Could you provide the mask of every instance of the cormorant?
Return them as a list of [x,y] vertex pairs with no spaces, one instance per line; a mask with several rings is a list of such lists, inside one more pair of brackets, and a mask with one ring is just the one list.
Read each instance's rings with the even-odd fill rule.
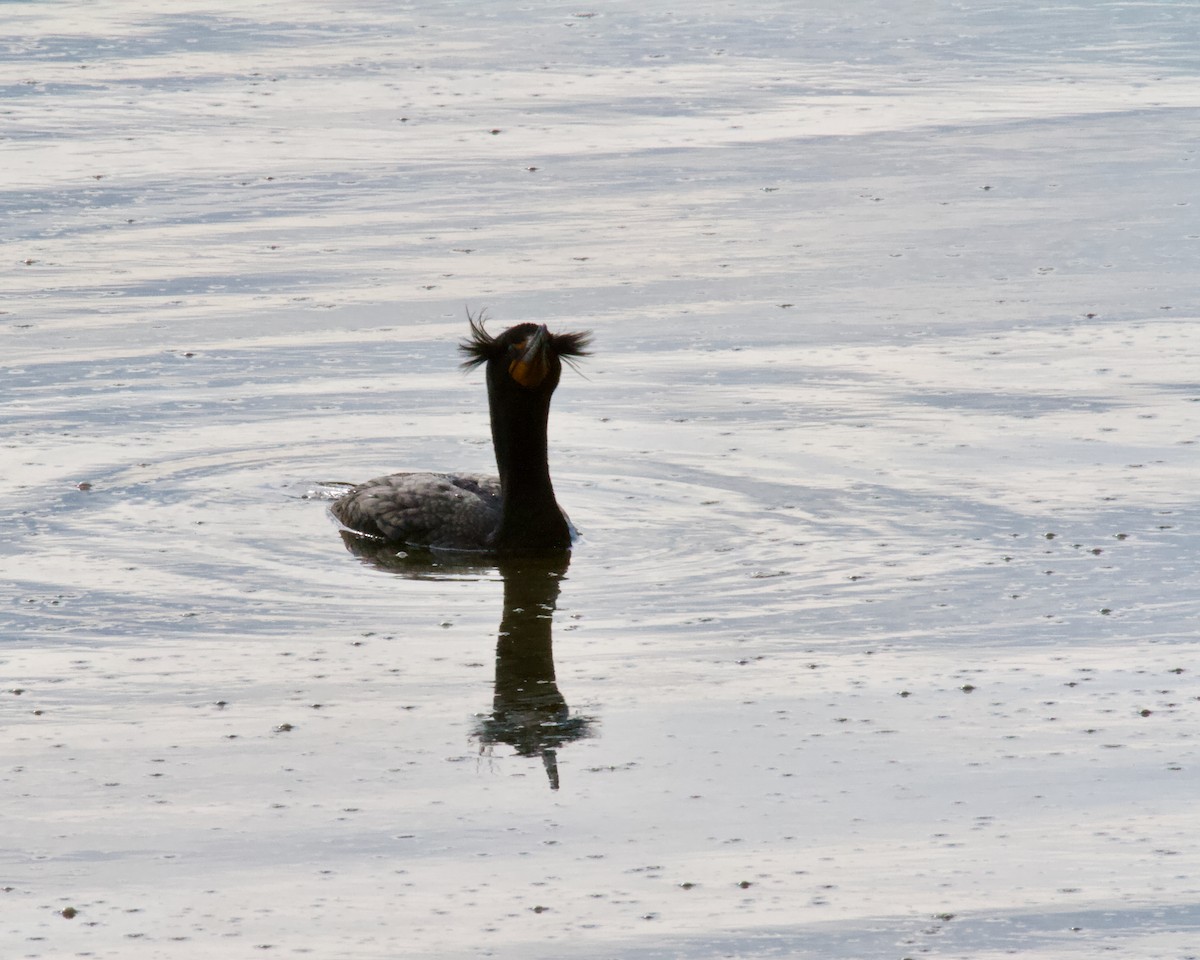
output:
[[507,554],[540,553],[569,549],[574,531],[556,501],[547,463],[547,425],[551,398],[561,376],[562,361],[586,355],[591,333],[550,333],[544,324],[521,323],[494,337],[485,330],[481,317],[469,317],[471,335],[458,346],[467,355],[463,368],[485,365],[493,443],[499,478],[467,474],[403,473],[380,477],[353,487],[330,506],[333,514],[351,532],[386,542],[425,548]]

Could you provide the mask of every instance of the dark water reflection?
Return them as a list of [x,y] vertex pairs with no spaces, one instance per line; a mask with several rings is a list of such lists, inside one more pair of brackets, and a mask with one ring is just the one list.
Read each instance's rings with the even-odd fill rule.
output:
[[561,583],[569,563],[569,553],[549,557],[502,561],[499,568],[504,581],[504,607],[498,634],[493,708],[491,714],[480,719],[476,732],[485,748],[498,743],[509,744],[521,757],[541,756],[552,789],[559,789],[557,749],[591,734],[594,720],[572,713],[556,682],[552,635],[553,617]]
[[513,748],[520,757],[541,757],[552,790],[559,790],[560,782],[556,751],[568,744],[591,735],[595,719],[572,713],[557,684],[553,650],[553,619],[562,583],[570,563],[569,550],[545,556],[512,558],[491,562],[478,558],[404,549],[343,530],[341,535],[348,550],[366,563],[408,579],[433,580],[481,578],[498,569],[504,584],[503,605],[497,640],[493,705],[491,713],[480,716],[474,732],[484,751],[503,743]]

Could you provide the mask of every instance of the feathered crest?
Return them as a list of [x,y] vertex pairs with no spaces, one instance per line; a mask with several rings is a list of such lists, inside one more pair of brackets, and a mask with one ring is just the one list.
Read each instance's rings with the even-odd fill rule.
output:
[[494,354],[496,347],[496,339],[486,331],[484,324],[486,320],[486,311],[481,309],[476,315],[472,315],[468,308],[467,315],[471,332],[469,337],[459,343],[459,350],[468,357],[460,365],[465,369],[471,369],[486,362]]
[[592,333],[588,331],[579,331],[581,332],[552,334],[551,341],[554,349],[560,358],[579,373],[576,359],[590,355],[590,345],[592,341]]
[[[485,363],[505,350],[504,333],[498,339],[485,330],[486,311],[481,310],[473,316],[468,309],[467,314],[471,332],[469,337],[460,342],[459,349],[467,357],[461,364],[464,369],[470,369]],[[593,335],[588,331],[550,334],[549,344],[555,354],[576,369],[575,358],[587,356]],[[537,329],[530,323],[530,331]]]

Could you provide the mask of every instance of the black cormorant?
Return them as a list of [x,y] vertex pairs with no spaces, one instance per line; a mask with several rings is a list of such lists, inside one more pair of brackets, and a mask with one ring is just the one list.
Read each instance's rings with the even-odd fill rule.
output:
[[569,549],[574,530],[556,501],[547,463],[547,425],[551,398],[561,376],[562,360],[587,355],[590,333],[550,333],[544,324],[521,323],[494,337],[484,329],[482,318],[471,318],[471,335],[459,345],[467,356],[463,368],[485,365],[492,434],[499,478],[467,474],[403,473],[380,477],[351,488],[330,506],[335,517],[353,533],[396,544],[435,549],[510,554],[539,553]]

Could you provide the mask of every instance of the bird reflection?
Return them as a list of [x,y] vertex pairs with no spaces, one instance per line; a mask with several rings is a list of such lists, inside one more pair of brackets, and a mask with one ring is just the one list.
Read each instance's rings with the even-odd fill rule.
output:
[[508,744],[522,757],[541,757],[552,790],[559,790],[558,749],[590,735],[594,719],[572,713],[556,682],[552,635],[553,617],[562,581],[571,560],[568,550],[547,555],[503,558],[498,561],[471,560],[462,555],[438,555],[423,551],[404,551],[393,545],[363,538],[343,530],[342,535],[348,550],[374,566],[414,579],[446,579],[458,576],[480,576],[498,568],[504,583],[504,603],[498,634],[492,713],[479,717],[474,733],[485,751],[497,744]]
[[504,605],[497,645],[495,688],[492,713],[481,720],[477,732],[482,744],[508,743],[521,757],[541,756],[552,789],[558,790],[557,748],[588,735],[592,720],[572,714],[556,682],[552,645],[552,621],[561,581],[570,560],[566,551],[556,556],[502,560],[499,568],[504,581]]

